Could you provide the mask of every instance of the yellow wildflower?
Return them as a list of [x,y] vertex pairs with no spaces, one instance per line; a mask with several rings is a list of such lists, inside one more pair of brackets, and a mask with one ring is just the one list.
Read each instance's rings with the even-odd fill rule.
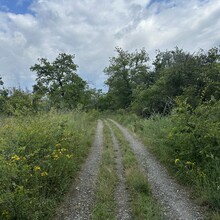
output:
[[48,173],[45,171],[41,173],[41,176],[48,176]]
[[19,159],[21,158],[17,155],[15,155],[10,158],[15,161],[21,160]]
[[40,166],[34,166],[34,171],[40,171],[41,170]]

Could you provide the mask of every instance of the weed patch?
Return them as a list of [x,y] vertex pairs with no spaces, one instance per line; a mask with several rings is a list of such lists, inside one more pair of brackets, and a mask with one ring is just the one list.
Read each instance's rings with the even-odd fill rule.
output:
[[49,219],[59,201],[68,188],[70,183],[74,177],[81,164],[88,152],[92,140],[92,136],[94,129],[94,118],[92,121],[88,114],[79,112],[62,114],[52,113],[34,116],[5,119],[0,129],[0,219],[17,219],[21,220],[30,219]]

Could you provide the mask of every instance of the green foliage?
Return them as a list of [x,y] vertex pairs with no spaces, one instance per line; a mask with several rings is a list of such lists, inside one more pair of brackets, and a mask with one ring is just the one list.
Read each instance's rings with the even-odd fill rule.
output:
[[64,192],[68,189],[70,183],[75,175],[87,153],[91,144],[95,114],[90,115],[83,113],[58,114],[52,112],[49,114],[44,114],[30,117],[6,118],[2,123],[0,130],[0,219],[49,219],[50,215],[53,214],[55,206]]
[[[220,179],[219,180],[220,173],[219,169],[220,163],[220,125],[219,121],[220,115],[220,101],[216,102],[211,101],[199,106],[194,110],[190,105],[179,101],[177,111],[172,117],[173,123],[173,127],[170,131],[166,140],[166,145],[169,146],[169,152],[175,160],[175,169],[180,178],[191,184],[195,185],[199,188],[203,187],[207,189],[205,192],[210,191],[206,196],[208,201],[211,206],[220,209],[220,202],[219,191]],[[202,194],[199,190],[197,194]]]
[[0,77],[0,86],[4,84],[4,83],[1,76]]
[[177,99],[177,107],[173,110],[171,115],[164,117],[160,115],[156,115],[152,116],[148,119],[142,119],[134,115],[122,114],[118,114],[117,119],[122,122],[133,131],[138,133],[156,156],[160,160],[167,165],[171,172],[180,179],[182,183],[192,187],[195,196],[200,204],[210,207],[210,210],[219,211],[220,207],[220,202],[219,192],[220,180],[219,178],[220,174],[219,170],[220,164],[220,125],[219,121],[220,115],[220,102],[213,99],[210,101],[202,104],[195,108],[191,106],[188,102]]
[[109,87],[109,92],[108,99],[111,99],[112,105],[112,109],[128,108],[133,100],[133,92],[138,85],[148,84],[150,79],[149,80],[148,71],[149,67],[148,67],[147,63],[149,59],[147,53],[143,48],[140,52],[136,51],[132,53],[123,50],[122,48],[116,47],[116,52],[118,53],[117,57],[110,58],[110,65],[104,71],[109,77],[106,82]]
[[13,88],[12,90],[4,89],[0,91],[0,113],[11,116],[13,115],[16,116],[21,115],[25,115],[29,114],[33,112],[33,101],[31,93],[25,92],[20,89]]
[[41,97],[48,96],[52,106],[58,108],[63,108],[72,109],[76,107],[83,100],[86,87],[86,82],[83,80],[76,74],[77,66],[73,61],[74,57],[73,55],[68,55],[64,53],[60,53],[56,60],[51,63],[46,59],[44,58],[39,59],[40,64],[36,64],[30,68],[32,72],[33,71],[37,73],[37,80],[36,78],[37,83],[34,87],[34,93],[38,94],[40,98]]
[[213,48],[206,52],[202,50],[196,53],[192,54],[176,47],[175,50],[162,52],[158,51],[155,59],[153,62],[154,69],[150,70],[147,64],[148,58],[146,51],[142,50],[139,52],[130,53],[120,48],[116,48],[118,56],[110,59],[110,65],[104,71],[109,77],[106,82],[109,87],[109,91],[102,101],[108,100],[111,104],[108,106],[112,109],[130,109],[134,112],[144,117],[148,117],[156,113],[164,115],[170,114],[173,108],[176,106],[175,101],[177,97],[183,100],[187,99],[187,101],[194,109],[201,104],[212,99],[212,97],[219,101],[220,95],[220,56],[218,48]]

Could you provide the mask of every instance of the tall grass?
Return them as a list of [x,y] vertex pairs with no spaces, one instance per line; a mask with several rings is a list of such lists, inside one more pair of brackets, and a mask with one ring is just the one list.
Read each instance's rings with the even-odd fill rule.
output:
[[87,154],[90,147],[95,125],[95,116],[89,114],[77,112],[71,113],[60,114],[53,112],[46,114],[40,114],[36,116],[31,116],[5,119],[0,129],[0,219],[4,219],[8,220],[13,219],[23,220],[30,219],[49,219],[62,196],[67,190],[69,185]]
[[144,142],[156,156],[161,161],[165,164],[173,175],[183,184],[187,185],[191,190],[197,202],[208,210],[207,215],[211,218],[216,219],[220,218],[219,212],[220,210],[220,154],[219,155],[220,149],[220,126],[219,122],[220,114],[220,101],[213,104],[202,105],[194,110],[189,106],[180,106],[172,115],[165,117],[155,115],[148,119],[139,118],[134,115],[122,114],[118,114],[115,118],[130,129],[138,134]]

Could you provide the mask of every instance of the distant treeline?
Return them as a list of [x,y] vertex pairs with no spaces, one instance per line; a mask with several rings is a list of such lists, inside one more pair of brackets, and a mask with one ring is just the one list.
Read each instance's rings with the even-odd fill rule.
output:
[[63,53],[58,55],[54,62],[50,62],[44,58],[38,59],[39,62],[29,69],[37,74],[36,83],[33,87],[33,92],[29,93],[16,88],[10,89],[4,88],[3,79],[0,78],[0,113],[11,115],[16,114],[46,110],[53,108],[58,109],[65,109],[69,110],[77,108],[88,110],[91,109],[98,109],[99,111],[124,109],[135,113],[144,117],[148,117],[153,114],[157,113],[165,115],[170,113],[175,106],[177,106],[177,102],[186,102],[193,108],[210,101],[218,101],[220,97],[220,58],[219,49],[215,47],[207,51],[201,50],[195,53],[190,53],[176,47],[174,50],[167,50],[163,52],[158,50],[155,59],[151,64],[149,61],[149,57],[145,49],[137,50],[130,52],[123,50],[122,48],[116,47],[117,56],[110,58],[109,66],[104,69],[104,73],[109,77],[105,82],[109,89],[107,93],[103,93],[99,90],[89,88],[88,83],[77,75],[77,66],[73,61],[76,56]]

